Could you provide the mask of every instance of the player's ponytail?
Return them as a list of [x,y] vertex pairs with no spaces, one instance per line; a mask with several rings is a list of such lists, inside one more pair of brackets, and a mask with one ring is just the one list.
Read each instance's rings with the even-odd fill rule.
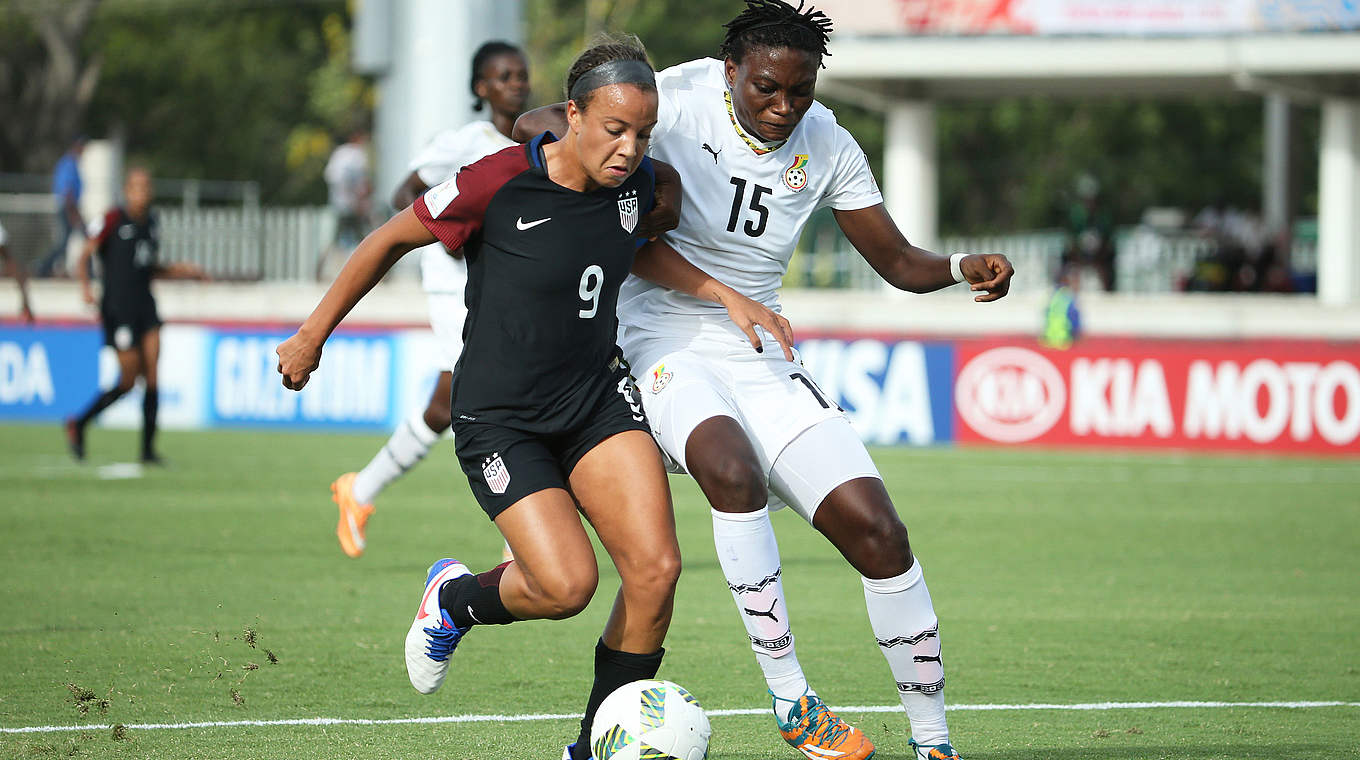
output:
[[609,36],[603,35],[596,38],[595,43],[576,58],[568,72],[565,92],[567,100],[574,100],[581,111],[586,110],[592,92],[602,86],[623,83],[634,84],[647,90],[655,91],[655,78],[645,48],[639,39],[633,35]]
[[502,41],[490,41],[481,45],[475,53],[472,61],[470,89],[474,97],[473,110],[480,112],[484,106],[484,102],[476,92],[478,83],[485,78],[483,70],[491,60],[501,55],[512,54],[525,58],[523,51],[515,45]]

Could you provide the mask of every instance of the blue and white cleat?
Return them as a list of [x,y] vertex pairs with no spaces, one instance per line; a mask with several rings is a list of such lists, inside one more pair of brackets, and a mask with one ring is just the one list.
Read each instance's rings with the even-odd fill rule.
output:
[[572,752],[576,744],[575,742],[574,742],[565,746],[563,751],[562,760],[572,760]]
[[960,760],[959,755],[948,742],[937,745],[923,745],[909,738],[909,744],[918,760]]
[[467,567],[456,560],[445,558],[434,563],[429,570],[421,603],[405,641],[405,662],[411,684],[420,693],[429,694],[439,689],[447,675],[450,656],[467,630],[455,626],[447,613],[440,606],[439,593],[444,583],[462,576],[471,574]]

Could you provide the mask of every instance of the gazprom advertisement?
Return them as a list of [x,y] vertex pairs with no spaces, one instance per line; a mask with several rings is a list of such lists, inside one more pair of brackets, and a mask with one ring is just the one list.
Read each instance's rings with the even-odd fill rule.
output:
[[[1063,352],[1039,347],[1031,340],[916,340],[889,335],[839,332],[806,336],[798,345],[801,359],[822,393],[838,403],[865,441],[877,445],[1032,445],[1360,455],[1360,343],[1312,341],[1217,341],[1091,338]],[[385,432],[428,401],[442,356],[429,329],[351,329],[338,331],[325,346],[321,367],[300,394],[281,387],[274,348],[291,333],[288,329],[176,324],[163,327],[159,378],[162,424],[168,428],[251,428]],[[94,325],[79,326],[0,327],[0,420],[58,421],[76,412],[117,379],[117,363]],[[100,417],[102,425],[135,427],[140,424],[141,391],[134,391]]]

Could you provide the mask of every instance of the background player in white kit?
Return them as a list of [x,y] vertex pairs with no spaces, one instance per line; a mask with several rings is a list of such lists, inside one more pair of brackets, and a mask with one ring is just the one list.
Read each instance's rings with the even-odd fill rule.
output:
[[[440,373],[427,407],[406,418],[363,470],[343,474],[331,484],[333,498],[339,509],[337,535],[342,548],[349,557],[361,557],[366,545],[365,531],[376,497],[388,485],[420,461],[451,424],[450,411],[452,372],[462,352],[462,332],[467,310],[463,298],[468,273],[460,251],[450,252],[437,242],[420,250],[421,280],[427,295],[430,323],[440,350]],[[516,118],[523,112],[530,90],[527,58],[520,49],[508,43],[495,41],[483,44],[473,56],[471,89],[476,98],[475,111],[489,104],[492,117],[439,133],[411,163],[409,175],[393,196],[393,206],[403,210],[428,189],[453,177],[462,167],[516,143],[508,137]]]
[[[955,758],[945,718],[939,630],[931,599],[908,542],[907,532],[866,449],[835,402],[827,398],[791,354],[754,353],[723,314],[681,294],[664,291],[632,278],[620,294],[621,347],[636,373],[654,435],[667,454],[694,476],[711,504],[717,554],[770,690],[781,735],[809,758],[867,759],[875,752],[871,741],[830,712],[809,686],[797,660],[782,588],[780,559],[766,504],[791,506],[831,541],[861,575],[869,618],[913,729],[912,745],[919,758]],[[775,0],[747,0],[747,9],[727,25],[721,61],[706,58],[659,72],[660,111],[649,154],[673,165],[683,178],[684,199],[679,225],[666,240],[688,260],[739,292],[778,310],[778,290],[799,235],[812,212],[829,205],[849,240],[883,278],[899,289],[927,293],[967,279],[979,302],[1004,297],[1014,270],[1000,255],[939,256],[910,245],[889,217],[862,150],[829,110],[812,100],[831,24],[825,14]],[[550,106],[520,120],[515,136],[551,127],[558,113]]]

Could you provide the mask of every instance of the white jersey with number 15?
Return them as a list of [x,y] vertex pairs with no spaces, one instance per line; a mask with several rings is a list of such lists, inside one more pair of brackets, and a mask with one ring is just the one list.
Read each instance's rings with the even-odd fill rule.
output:
[[[659,120],[653,133],[648,155],[672,165],[682,176],[684,206],[678,228],[666,235],[672,246],[694,265],[747,296],[777,310],[779,288],[804,225],[816,209],[827,207],[839,210],[857,210],[882,203],[882,198],[862,149],[825,106],[815,102],[785,143],[767,143],[741,129],[732,111],[722,60],[700,59],[658,72]],[[653,327],[670,316],[723,314],[722,307],[630,277],[620,294],[619,317],[622,325]]]

